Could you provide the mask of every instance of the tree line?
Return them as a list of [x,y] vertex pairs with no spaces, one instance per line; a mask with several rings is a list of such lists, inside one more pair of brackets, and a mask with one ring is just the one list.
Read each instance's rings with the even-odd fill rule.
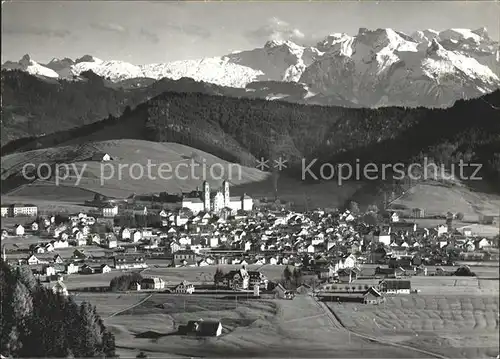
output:
[[134,273],[122,275],[117,277],[115,277],[110,281],[110,285],[109,286],[111,291],[125,291],[129,290],[132,284],[136,282],[142,283],[141,282],[143,279],[142,275],[138,272],[134,272]]
[[1,354],[6,356],[19,357],[92,357],[109,358],[116,357],[114,336],[105,326],[101,317],[97,314],[95,306],[87,302],[77,305],[72,298],[53,293],[50,289],[43,287],[34,277],[29,266],[21,266],[16,269],[10,267],[1,259],[0,266],[0,288],[2,313],[1,318]]

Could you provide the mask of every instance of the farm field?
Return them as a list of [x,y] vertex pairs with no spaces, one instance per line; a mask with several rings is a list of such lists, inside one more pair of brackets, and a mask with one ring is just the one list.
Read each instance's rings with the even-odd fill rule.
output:
[[80,304],[85,301],[95,305],[98,312],[104,319],[139,302],[149,296],[147,293],[128,293],[124,294],[118,293],[95,293],[79,292],[71,294],[76,303]]
[[[411,188],[403,196],[391,203],[394,205],[401,205],[407,208],[420,208],[424,209],[426,214],[433,215],[444,214],[452,209],[455,212],[460,212],[464,214],[464,220],[471,221],[478,221],[478,214],[498,215],[500,206],[500,196],[496,194],[476,192],[474,192],[458,182],[456,182],[457,185],[450,187],[437,183],[424,183],[418,184]],[[496,234],[498,234],[498,226],[496,226]]]
[[[241,300],[235,301],[209,297],[187,296],[174,296],[166,294],[153,294],[149,299],[131,309],[106,319],[106,325],[111,328],[116,338],[120,355],[130,355],[131,351],[135,354],[142,350],[154,357],[161,355],[218,357],[222,356],[241,357],[331,357],[333,351],[337,357],[358,357],[362,356],[383,358],[400,357],[422,357],[422,354],[388,346],[352,336],[343,328],[330,321],[323,308],[309,296],[297,296],[293,301],[285,300]],[[223,327],[223,334],[219,337],[200,339],[175,335],[176,328],[187,321],[201,318],[221,320]]]
[[462,358],[496,357],[498,353],[498,344],[499,300],[497,295],[485,296],[457,295],[406,295],[387,297],[386,303],[376,306],[345,303],[328,303],[328,305],[344,325],[349,329],[359,333],[418,347],[449,357]]
[[[438,276],[415,276],[410,278],[411,282],[412,288],[420,290],[420,294],[444,295],[455,294],[459,295],[463,294],[476,295],[491,295],[498,292],[498,281],[485,279],[480,279],[476,277],[464,277],[446,276],[442,277]],[[496,286],[491,283],[496,282]]]
[[109,286],[110,281],[115,277],[125,274],[125,272],[114,270],[108,273],[88,274],[75,274],[69,275],[64,277],[64,282],[68,290],[75,290],[80,288],[89,287],[100,287]]

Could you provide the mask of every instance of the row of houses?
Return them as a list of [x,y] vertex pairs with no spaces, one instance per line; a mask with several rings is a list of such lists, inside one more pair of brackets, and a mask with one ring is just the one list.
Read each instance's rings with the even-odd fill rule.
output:
[[1,217],[12,217],[23,216],[36,217],[38,213],[38,206],[31,204],[2,204],[0,208],[1,208]]

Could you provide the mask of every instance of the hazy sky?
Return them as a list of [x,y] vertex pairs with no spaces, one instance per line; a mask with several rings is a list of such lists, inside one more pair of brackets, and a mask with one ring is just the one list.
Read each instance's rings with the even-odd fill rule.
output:
[[409,33],[420,29],[475,28],[486,27],[491,37],[498,41],[500,24],[500,7],[498,2],[410,1],[392,2],[387,1],[323,2],[212,2],[86,1],[24,1],[14,0],[2,4],[2,48],[1,61],[17,60],[27,53],[35,60],[43,63],[55,57],[69,57],[74,59],[89,54],[107,60],[118,59],[138,64],[150,63],[224,55],[233,51],[261,47],[268,39],[277,38],[290,39],[306,43],[315,42],[331,33],[345,32],[354,36],[362,26],[371,29],[386,27]]

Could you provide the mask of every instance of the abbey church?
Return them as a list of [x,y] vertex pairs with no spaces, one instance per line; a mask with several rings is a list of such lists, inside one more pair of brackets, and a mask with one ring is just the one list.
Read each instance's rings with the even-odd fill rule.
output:
[[183,195],[182,202],[182,207],[188,208],[195,214],[203,211],[207,212],[220,213],[225,208],[231,211],[231,213],[235,213],[240,210],[247,211],[251,211],[253,207],[253,199],[249,196],[245,194],[242,196],[230,196],[229,182],[223,180],[222,187],[216,191],[211,192],[209,183],[205,180],[203,183],[202,191],[196,191]]

